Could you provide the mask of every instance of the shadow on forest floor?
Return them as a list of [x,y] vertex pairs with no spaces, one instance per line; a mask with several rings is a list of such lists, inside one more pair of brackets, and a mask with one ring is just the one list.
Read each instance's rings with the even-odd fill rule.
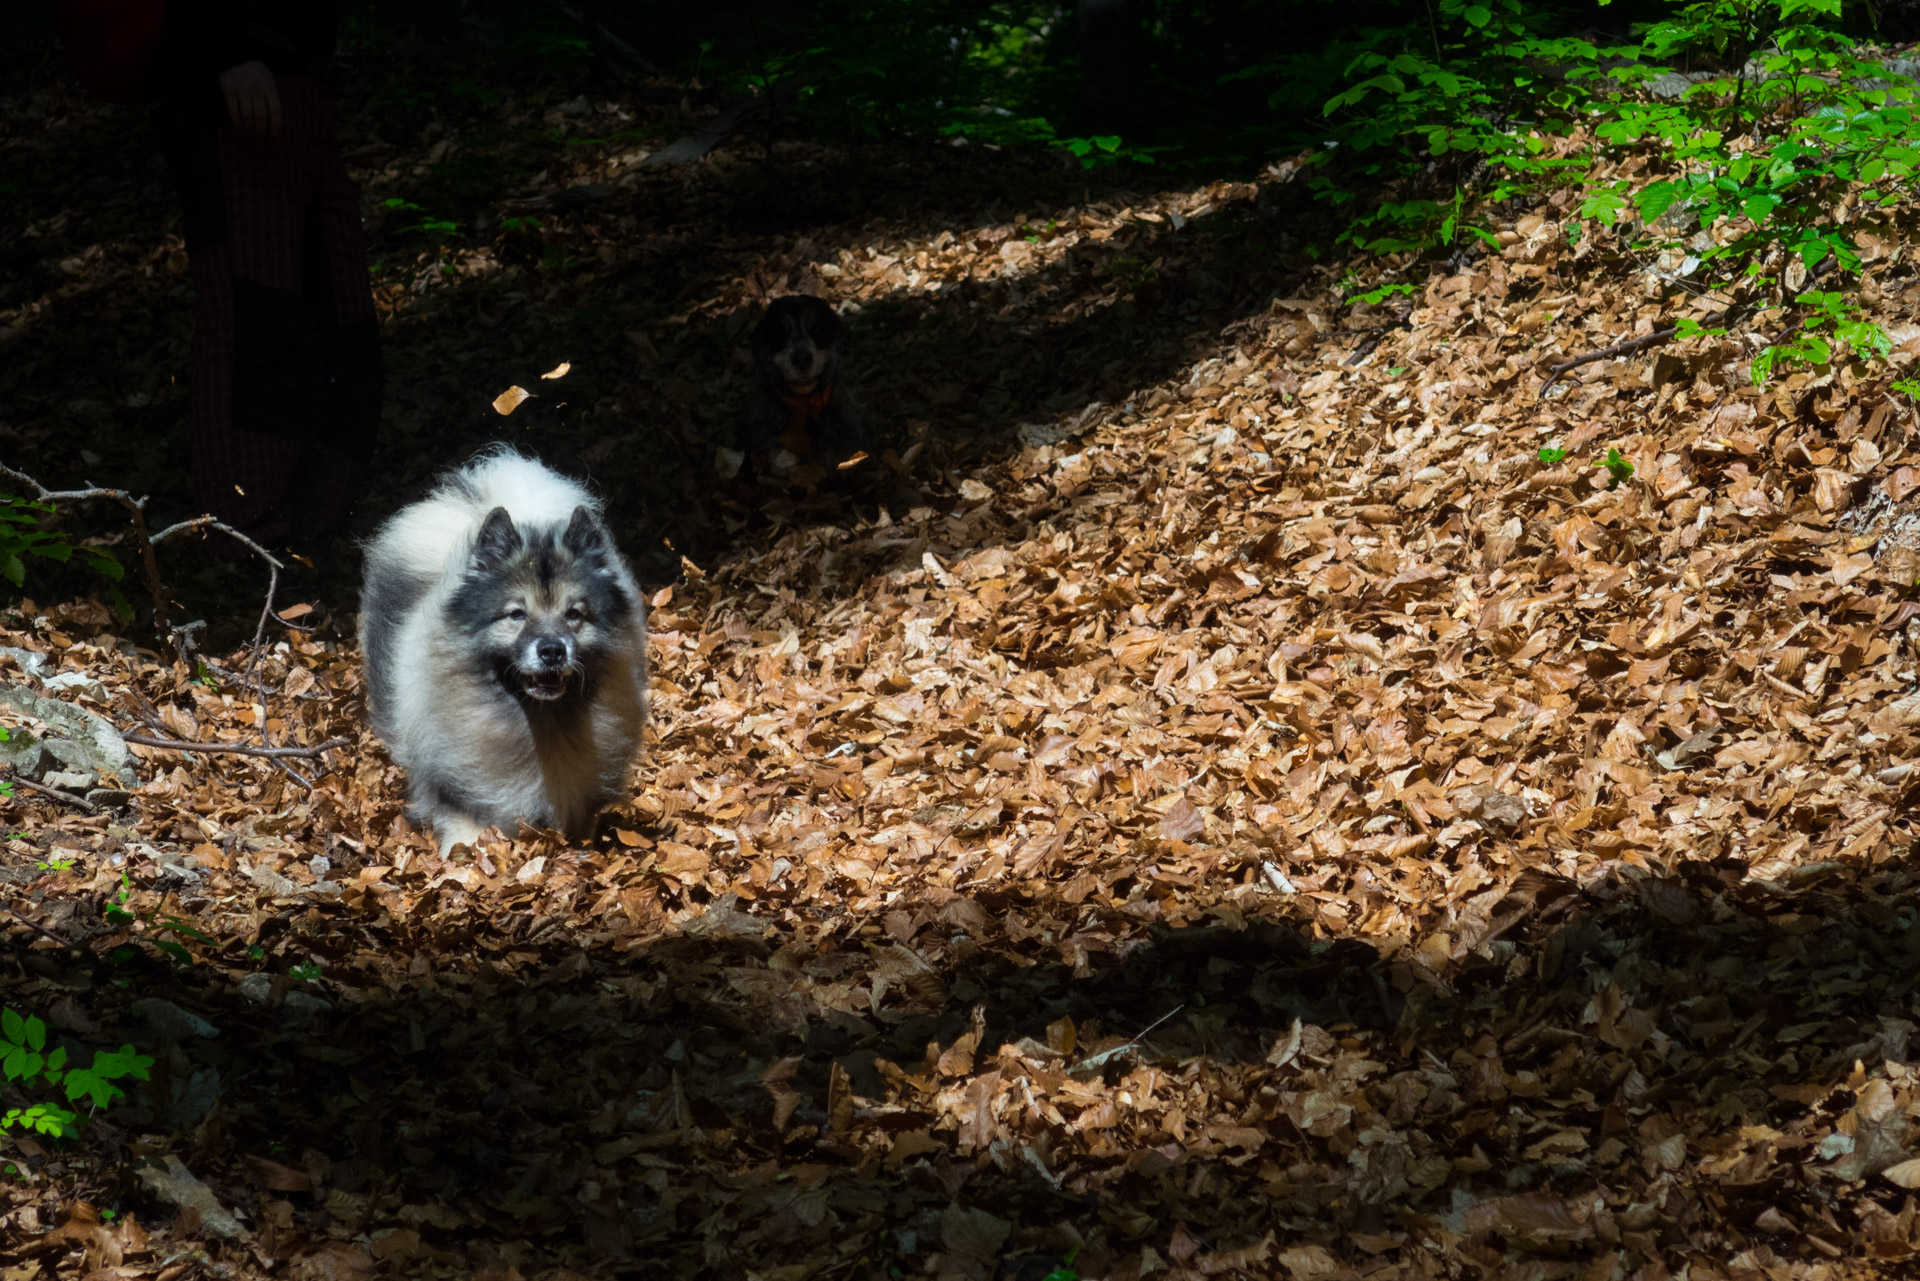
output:
[[[946,1209],[957,1198],[1015,1229],[1004,1276],[1044,1272],[1078,1241],[1088,1275],[1122,1275],[1148,1241],[1191,1251],[1202,1272],[1272,1267],[1270,1233],[1308,1242],[1351,1243],[1416,1277],[1442,1252],[1468,1260],[1525,1257],[1578,1265],[1701,1252],[1706,1263],[1767,1241],[1770,1207],[1813,1198],[1838,1234],[1904,1240],[1873,1195],[1841,1192],[1901,1152],[1906,1118],[1862,1088],[1855,1061],[1902,1081],[1920,951],[1920,897],[1906,863],[1821,870],[1790,890],[1744,880],[1736,863],[1689,863],[1684,880],[1617,880],[1587,889],[1528,873],[1440,956],[1334,943],[1224,909],[1202,922],[1143,930],[1125,885],[1076,916],[1018,891],[974,898],[929,887],[916,905],[879,914],[825,913],[773,891],[781,925],[718,900],[661,938],[657,904],[627,902],[592,941],[443,884],[397,920],[362,903],[319,903],[256,918],[257,942],[324,963],[326,982],[243,995],[244,938],[226,945],[228,975],[66,963],[43,944],[22,959],[161,1059],[159,1075],[109,1133],[137,1156],[146,1130],[196,1123],[191,1148],[249,1154],[196,1170],[255,1224],[260,1255],[399,1216],[412,1234],[375,1234],[374,1255],[407,1270],[437,1259],[483,1268],[513,1239],[519,1263],[561,1262],[601,1274],[766,1275],[785,1264],[886,1276],[939,1252],[964,1269],[968,1231]],[[1607,1171],[1623,1163],[1654,1171],[1704,1163],[1720,1177],[1673,1184],[1660,1204],[1613,1204]],[[156,1039],[128,1010],[127,977],[145,998],[170,1000],[219,1026],[218,1038]],[[1079,1156],[1055,1143],[1061,1127],[1093,1137]],[[86,906],[58,923],[84,937]]]
[[[1229,184],[1213,199],[1189,181],[1115,176],[982,149],[874,147],[855,153],[794,141],[727,147],[697,166],[635,167],[619,137],[582,147],[538,121],[539,104],[393,118],[397,108],[355,110],[351,76],[341,140],[364,186],[388,371],[385,424],[358,532],[420,493],[431,476],[493,440],[511,440],[594,479],[642,576],[657,584],[677,577],[681,555],[710,566],[761,545],[774,525],[795,520],[850,524],[887,505],[948,507],[963,475],[1019,450],[1022,423],[1057,431],[1122,411],[1129,397],[1184,374],[1220,346],[1222,333],[1315,270],[1293,256],[1314,214],[1297,188]],[[89,106],[61,85],[23,92],[4,154],[25,195],[0,235],[0,351],[0,428],[14,462],[56,488],[90,480],[151,492],[163,517],[192,514],[183,447],[190,302],[172,197],[137,113]],[[893,448],[930,436],[910,472],[836,478],[810,497],[730,488],[713,468],[744,391],[744,334],[767,299],[796,290],[849,302],[857,383]],[[575,131],[666,137],[679,111],[627,102],[567,120]],[[342,548],[295,585],[348,612],[358,559]],[[506,420],[488,405],[515,381],[542,393]],[[188,582],[169,553],[189,608],[203,612],[222,598],[218,586]],[[591,187],[595,200],[525,205],[529,175],[552,196]],[[408,227],[423,215],[455,216],[459,231],[432,240]],[[573,369],[563,382],[537,380],[564,359]],[[412,134],[417,144],[395,149],[378,141]]]

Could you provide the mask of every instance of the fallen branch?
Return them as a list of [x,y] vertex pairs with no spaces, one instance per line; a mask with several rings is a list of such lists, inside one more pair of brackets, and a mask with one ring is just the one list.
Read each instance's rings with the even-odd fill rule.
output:
[[263,651],[267,622],[270,617],[276,617],[274,606],[279,574],[285,565],[249,537],[218,520],[209,514],[176,523],[154,535],[150,541],[156,544],[178,533],[209,529],[223,533],[244,545],[267,563],[270,575],[268,588],[252,645],[248,671],[258,666]]
[[1549,375],[1539,391],[1537,398],[1543,398],[1548,390],[1562,377],[1573,369],[1587,364],[1631,354],[1665,342],[1677,334],[1678,326],[1671,326],[1640,337],[1622,342],[1602,350],[1590,352],[1558,363],[1550,367]]
[[72,948],[76,945],[59,934],[27,917],[11,907],[6,907],[7,914],[15,921],[37,932],[46,938],[64,947]]
[[692,163],[701,160],[731,132],[741,119],[754,112],[765,109],[769,105],[770,96],[743,98],[724,108],[716,115],[689,133],[648,156],[643,165],[650,167],[672,164]]
[[286,758],[316,758],[328,750],[351,745],[352,739],[338,737],[310,747],[264,747],[235,743],[201,743],[134,734],[122,734],[124,742],[158,749],[199,753],[229,754],[273,759]]
[[93,814],[99,812],[99,807],[93,803],[78,795],[24,778],[15,773],[8,780],[12,785],[25,788],[33,792],[53,798],[74,806],[86,813]]
[[155,627],[161,636],[167,636],[165,597],[154,549],[154,539],[149,535],[146,518],[146,498],[135,498],[129,491],[93,486],[80,490],[60,491],[49,490],[37,480],[1,463],[0,474],[31,488],[37,501],[53,502],[107,499],[117,502],[127,509],[139,540],[138,548],[144,577],[152,603]]
[[266,562],[271,572],[267,595],[254,640],[251,664],[257,665],[263,650],[267,620],[273,616],[273,601],[283,563],[246,535],[208,514],[176,523],[156,532],[150,532],[146,517],[147,499],[123,490],[97,486],[67,491],[50,490],[31,476],[0,463],[0,474],[32,489],[35,501],[60,503],[104,498],[118,503],[128,511],[137,539],[142,572],[152,603],[154,625],[159,635],[172,641],[191,665],[182,636],[169,625],[165,591],[155,550],[160,543],[180,534],[209,529],[233,538]]
[[1410,300],[1398,313],[1393,322],[1374,331],[1367,338],[1344,363],[1348,368],[1357,365],[1373,352],[1385,339],[1388,335],[1406,327],[1415,308]]
[[[1602,350],[1587,353],[1549,366],[1549,375],[1540,388],[1537,398],[1543,398],[1548,390],[1567,372],[1582,365],[1634,353],[1665,342],[1677,334],[1679,326],[1670,326],[1637,338],[1628,340]],[[1756,300],[1726,309],[1725,329],[1729,331],[1759,311],[1769,309]],[[1812,269],[1802,287],[1813,284],[1837,261],[1831,254]],[[1804,317],[1789,324],[1768,346],[1779,346],[1805,323]]]

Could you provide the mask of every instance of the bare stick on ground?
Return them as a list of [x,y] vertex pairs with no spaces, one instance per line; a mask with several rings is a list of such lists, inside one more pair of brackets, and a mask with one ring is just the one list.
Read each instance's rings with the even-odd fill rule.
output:
[[270,577],[267,591],[251,648],[249,671],[258,666],[263,650],[268,619],[276,616],[274,606],[280,571],[284,568],[284,564],[247,536],[209,515],[203,515],[168,527],[153,536],[152,542],[157,543],[177,534],[197,530],[211,530],[226,534],[250,549],[268,565]]
[[35,479],[1,463],[0,474],[30,488],[36,501],[54,502],[108,499],[119,503],[128,510],[138,541],[137,549],[141,557],[142,572],[152,603],[155,627],[163,637],[167,635],[165,597],[154,549],[154,540],[149,534],[145,513],[146,498],[135,498],[129,491],[93,486],[80,490],[51,491]]
[[194,753],[227,754],[273,759],[288,758],[317,758],[328,750],[351,745],[352,740],[344,737],[334,738],[310,747],[263,747],[239,743],[211,743],[193,742],[136,734],[122,734],[124,742],[153,748]]
[[1664,343],[1676,335],[1678,331],[1677,326],[1657,330],[1649,334],[1559,362],[1550,367],[1548,376],[1537,395],[1540,399],[1562,377],[1573,369],[1584,365],[1635,353],[1650,347]]
[[64,947],[71,948],[75,946],[71,941],[10,907],[6,907],[6,912],[15,921],[30,928],[51,941]]
[[98,812],[99,807],[82,797],[64,790],[26,779],[15,774],[7,780],[11,784],[74,806],[86,813],[93,814]]
[[1416,307],[1410,302],[1398,310],[1392,322],[1372,332],[1343,364],[1349,367],[1357,365],[1373,352],[1390,334],[1406,327]]
[[69,502],[104,498],[118,503],[128,511],[136,535],[143,576],[151,599],[154,625],[159,635],[180,646],[181,641],[169,624],[166,597],[155,550],[160,543],[181,534],[198,530],[216,531],[235,539],[267,563],[271,572],[268,593],[254,641],[252,663],[258,664],[263,645],[267,620],[273,613],[273,600],[283,563],[246,535],[208,514],[171,525],[155,533],[149,531],[146,515],[147,500],[125,490],[94,486],[83,489],[62,491],[49,490],[36,479],[0,463],[0,474],[31,489],[35,500],[45,502]]

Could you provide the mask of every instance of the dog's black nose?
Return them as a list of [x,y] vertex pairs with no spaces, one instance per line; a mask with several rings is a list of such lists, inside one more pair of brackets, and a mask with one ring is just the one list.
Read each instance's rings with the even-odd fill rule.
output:
[[536,655],[543,666],[556,667],[564,665],[567,658],[566,646],[561,641],[553,639],[542,639],[536,645]]

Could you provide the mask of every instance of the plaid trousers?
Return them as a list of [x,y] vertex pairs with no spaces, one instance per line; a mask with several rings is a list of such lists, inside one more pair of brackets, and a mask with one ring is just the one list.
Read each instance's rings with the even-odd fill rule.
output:
[[337,149],[331,96],[318,77],[286,76],[277,81],[282,107],[282,132],[273,139],[242,134],[202,101],[163,102],[159,116],[163,147],[187,212],[187,243],[196,305],[190,365],[191,470],[198,503],[268,547],[304,546],[344,531],[366,475],[378,425],[382,385],[377,319],[372,302],[357,196]]

